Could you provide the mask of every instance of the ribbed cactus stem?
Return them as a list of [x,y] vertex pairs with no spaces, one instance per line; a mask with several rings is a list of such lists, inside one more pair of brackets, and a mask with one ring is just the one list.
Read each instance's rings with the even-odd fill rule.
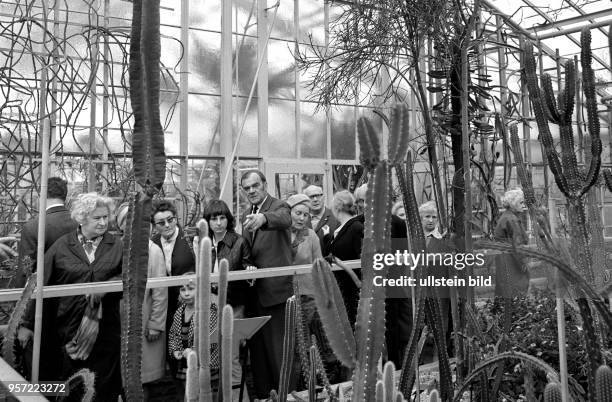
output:
[[358,121],[357,125],[358,129],[358,137],[360,149],[360,162],[368,169],[372,169],[380,162],[380,146],[377,134],[370,120],[362,116]]
[[439,402],[440,400],[439,394],[437,390],[432,390],[430,394],[429,393],[429,397],[428,401],[431,402]]
[[292,370],[294,357],[294,351],[296,328],[296,310],[295,295],[286,300],[285,313],[285,320],[283,346],[283,350],[279,384],[279,402],[286,402],[289,391],[289,386],[292,374]]
[[386,400],[387,393],[386,392],[385,385],[382,380],[378,380],[376,384],[375,397],[375,401],[378,402],[385,402]]
[[[222,330],[224,310],[227,300],[228,278],[229,265],[227,259],[222,259],[219,264],[218,269],[219,275],[219,279],[217,291],[218,297],[218,307],[217,328],[218,336],[217,341],[219,356],[219,361],[223,361],[223,351],[221,347],[223,343],[223,337]],[[224,388],[224,384],[223,383],[224,379],[222,375],[220,379],[219,387]]]
[[223,401],[232,401],[232,353],[233,331],[233,308],[229,305],[223,306],[221,329],[221,336],[222,340],[221,347],[221,382]]
[[[197,339],[197,345],[199,369],[199,400],[202,402],[210,401],[212,398],[210,368],[210,313],[211,285],[210,278],[212,263],[212,246],[211,239],[207,236],[200,239],[200,247],[198,251],[199,255],[197,270],[197,302],[195,308],[197,334],[193,334]],[[205,220],[200,220],[198,227],[200,234],[208,234],[208,226]]]
[[407,105],[403,104],[399,104],[394,107],[391,112],[388,149],[389,161],[390,165],[395,165],[401,163],[405,157],[408,148],[409,132],[409,111]]
[[310,361],[309,369],[309,376],[308,387],[309,401],[314,402],[316,401],[316,369],[317,365],[316,346],[312,345],[309,350],[309,363]]
[[197,402],[199,399],[199,374],[198,361],[197,353],[193,350],[189,352],[187,358],[186,385],[185,394],[185,400],[189,402]]
[[395,367],[392,361],[388,361],[385,365],[383,369],[383,375],[382,379],[384,386],[386,392],[384,400],[386,402],[394,402],[395,398],[396,391],[395,376]]
[[349,368],[353,368],[355,364],[355,339],[350,325],[342,296],[340,290],[329,265],[324,259],[320,258],[313,263],[312,273],[315,301],[317,308],[326,336],[335,355],[342,364]]
[[601,402],[605,402],[612,401],[612,370],[609,366],[605,365],[601,365],[596,371],[595,382],[595,392],[597,401]]
[[[375,253],[386,253],[390,251],[391,245],[390,233],[391,209],[390,188],[391,182],[390,167],[386,161],[381,161],[369,175],[364,212],[365,220],[362,256],[362,270],[363,284],[361,288],[355,330],[356,352],[356,365],[353,375],[353,401],[374,400],[377,377],[377,363],[381,355],[384,343],[385,323],[385,288],[373,285],[374,272],[373,262]],[[385,278],[386,270],[375,272]]]
[[562,395],[561,386],[557,383],[548,383],[545,388],[544,393],[544,402],[561,402],[562,400]]

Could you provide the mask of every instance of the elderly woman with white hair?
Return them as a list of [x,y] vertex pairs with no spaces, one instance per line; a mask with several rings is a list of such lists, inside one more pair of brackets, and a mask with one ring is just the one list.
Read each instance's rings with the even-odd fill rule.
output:
[[[523,191],[520,189],[514,189],[506,192],[502,198],[502,206],[505,210],[500,217],[494,231],[494,236],[496,240],[517,245],[523,245],[528,243],[528,237],[525,231],[520,215],[524,213],[526,208]],[[526,268],[526,264],[520,256],[514,253],[500,254],[496,258],[496,276],[495,295],[510,298],[517,296],[521,296],[526,294],[529,286],[529,274]]]
[[[116,401],[122,390],[122,381],[120,369],[121,327],[119,308],[121,293],[108,293],[59,297],[54,308],[55,327],[61,343],[63,355],[62,370],[62,379],[66,379],[80,369],[87,368],[95,374],[95,401]],[[122,240],[108,232],[109,220],[114,209],[114,200],[95,193],[86,193],[78,196],[73,202],[70,215],[79,225],[76,231],[68,233],[57,240],[45,254],[44,285],[59,285],[98,282],[119,279],[122,271]],[[33,310],[31,308],[23,326],[30,330],[34,327]],[[21,333],[20,342],[28,334]]]

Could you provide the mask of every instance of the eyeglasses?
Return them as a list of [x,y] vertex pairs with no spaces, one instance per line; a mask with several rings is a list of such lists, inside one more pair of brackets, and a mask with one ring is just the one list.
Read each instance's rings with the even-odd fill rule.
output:
[[323,194],[313,194],[308,197],[311,199],[315,199],[324,197],[323,196]]
[[169,218],[158,221],[155,222],[156,225],[160,226],[164,226],[167,224],[169,225],[175,222],[176,221],[176,217],[169,217]]

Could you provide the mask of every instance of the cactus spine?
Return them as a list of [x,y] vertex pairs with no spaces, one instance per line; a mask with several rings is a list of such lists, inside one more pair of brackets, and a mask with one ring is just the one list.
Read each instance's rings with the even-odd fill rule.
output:
[[428,401],[431,402],[439,402],[440,400],[440,398],[437,390],[433,389],[429,395]]
[[223,401],[232,401],[232,363],[233,319],[233,308],[229,305],[223,306],[221,329],[221,337],[222,341],[220,350],[221,354],[221,385]]
[[605,365],[601,365],[596,371],[595,380],[595,392],[597,401],[602,402],[607,402],[612,401],[612,370],[609,366]]

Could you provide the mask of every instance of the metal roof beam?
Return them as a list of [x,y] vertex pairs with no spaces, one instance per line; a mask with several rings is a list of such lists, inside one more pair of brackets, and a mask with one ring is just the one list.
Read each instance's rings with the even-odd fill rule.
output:
[[537,33],[546,30],[565,27],[564,26],[592,20],[608,16],[612,16],[612,9],[609,9],[581,15],[569,18],[562,20],[549,22],[531,27],[528,29]]

